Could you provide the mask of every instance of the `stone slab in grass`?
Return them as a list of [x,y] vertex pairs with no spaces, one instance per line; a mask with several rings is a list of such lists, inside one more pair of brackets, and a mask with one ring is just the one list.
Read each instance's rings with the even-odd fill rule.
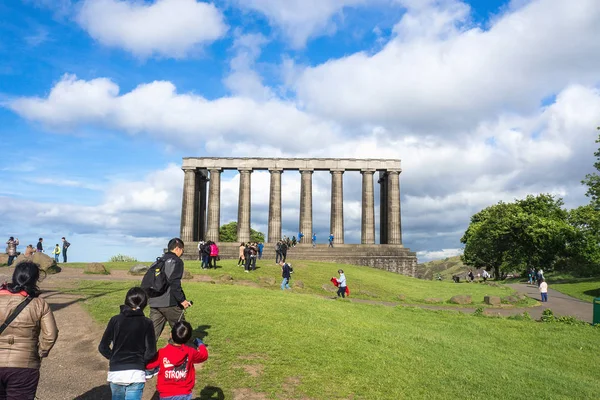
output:
[[193,276],[188,270],[184,270],[183,274],[182,279],[186,280],[193,279]]
[[335,285],[323,284],[322,287],[322,289],[328,292],[337,292],[337,287],[333,286]]
[[368,297],[374,298],[378,298],[380,296],[375,293],[369,291],[363,290],[359,290],[361,291],[357,292]]
[[451,303],[456,304],[464,305],[467,304],[471,304],[472,302],[472,297],[469,295],[455,295],[457,296],[453,296],[450,300]]
[[484,299],[484,303],[489,305],[493,305],[496,306],[501,304],[501,298],[497,296],[485,296]]
[[505,296],[507,297],[502,297],[501,300],[503,303],[514,304],[519,302],[521,300],[516,296]]
[[99,263],[90,263],[86,265],[84,269],[84,273],[89,274],[101,274],[106,275],[110,274],[110,273],[103,264]]
[[304,281],[298,280],[294,281],[292,281],[292,285],[293,287],[303,289],[305,286],[303,282]]
[[403,301],[407,300],[406,299],[406,295],[402,294],[400,294],[397,296],[398,300]]
[[148,270],[149,268],[150,267],[142,264],[138,264],[131,267],[128,272],[130,275],[139,276],[144,275]]
[[439,298],[427,298],[423,300],[425,301],[423,302],[430,304],[434,304],[443,303],[444,301],[443,299]]
[[219,280],[223,282],[228,282],[233,281],[234,278],[230,275],[229,274],[225,274],[220,277]]

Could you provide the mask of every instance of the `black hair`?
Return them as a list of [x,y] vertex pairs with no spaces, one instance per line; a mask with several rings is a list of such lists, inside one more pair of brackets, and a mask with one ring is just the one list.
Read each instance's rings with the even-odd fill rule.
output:
[[245,246],[245,243],[243,242],[239,245],[241,246]]
[[184,344],[189,341],[192,335],[192,328],[190,323],[186,321],[178,321],[173,327],[171,332],[171,336],[174,343],[179,344]]
[[10,239],[8,240],[14,240],[14,237],[12,236],[8,238]]
[[184,245],[183,241],[179,238],[172,238],[168,243],[168,251],[171,252],[177,248],[184,249]]
[[339,268],[338,273],[344,273],[342,269],[340,269]]
[[[6,289],[13,293],[17,293],[24,291],[31,297],[38,297],[41,293],[37,285],[40,278],[40,269],[39,265],[30,261],[24,261],[16,265],[12,278],[12,282],[6,285]],[[45,271],[42,271],[45,275]]]
[[146,307],[148,299],[146,293],[142,288],[138,287],[132,287],[127,293],[125,299],[124,304],[132,309],[138,308],[139,307],[142,311]]
[[43,239],[44,238],[39,238],[39,241],[42,241]]

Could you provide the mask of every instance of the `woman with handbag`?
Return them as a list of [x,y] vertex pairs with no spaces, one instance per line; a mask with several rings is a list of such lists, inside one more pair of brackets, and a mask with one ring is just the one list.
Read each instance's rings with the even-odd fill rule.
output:
[[57,339],[58,331],[53,314],[45,300],[39,297],[40,291],[37,286],[41,272],[37,264],[26,261],[18,264],[15,268],[11,283],[0,286],[0,319],[3,323],[0,327],[0,360],[2,360],[0,370],[0,398],[30,400],[34,400],[38,384],[41,359],[48,356]]

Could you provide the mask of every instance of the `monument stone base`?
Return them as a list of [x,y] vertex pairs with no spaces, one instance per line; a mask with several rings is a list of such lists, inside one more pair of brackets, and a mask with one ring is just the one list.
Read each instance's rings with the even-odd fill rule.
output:
[[[287,261],[293,264],[295,260],[320,261],[372,267],[413,277],[416,275],[417,259],[416,254],[401,245],[389,245],[339,244],[332,248],[325,244],[319,244],[314,248],[309,244],[301,244],[289,249],[287,253]],[[239,243],[218,243],[220,251],[219,255],[221,259],[239,259]],[[198,260],[197,242],[186,242],[185,246],[186,250],[182,258],[186,260]],[[275,263],[275,244],[266,243],[263,252],[263,260]]]

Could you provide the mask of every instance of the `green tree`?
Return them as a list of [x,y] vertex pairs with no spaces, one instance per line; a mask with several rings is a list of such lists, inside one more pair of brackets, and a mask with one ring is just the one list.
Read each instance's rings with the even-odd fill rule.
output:
[[600,211],[596,210],[592,205],[586,205],[570,210],[568,214],[568,222],[572,226],[574,231],[567,245],[567,252],[566,256],[559,265],[560,269],[568,271],[577,275],[586,276],[598,275],[600,272]]
[[[220,227],[219,232],[219,242],[237,242],[237,222],[231,222]],[[251,229],[251,238],[250,238],[252,242],[265,242],[265,237],[264,233]]]
[[567,221],[568,213],[563,208],[562,199],[556,199],[550,194],[541,194],[537,196],[528,195],[525,199],[517,200],[513,203],[500,203],[486,208],[473,216],[470,225],[460,241],[465,245],[463,257],[465,264],[478,268],[493,269],[497,278],[504,276],[508,272],[535,267],[541,267],[551,270],[558,260],[565,255],[568,241],[574,234],[574,229]]
[[[588,189],[586,193],[586,196],[590,197],[592,206],[597,210],[600,210],[600,175],[597,173],[600,172],[600,147],[594,154],[596,158],[596,162],[594,163],[594,167],[598,172],[591,173],[586,175],[584,180],[582,180],[582,184],[587,185]],[[600,134],[596,142],[596,143],[600,143]],[[600,126],[596,129],[600,130]]]

